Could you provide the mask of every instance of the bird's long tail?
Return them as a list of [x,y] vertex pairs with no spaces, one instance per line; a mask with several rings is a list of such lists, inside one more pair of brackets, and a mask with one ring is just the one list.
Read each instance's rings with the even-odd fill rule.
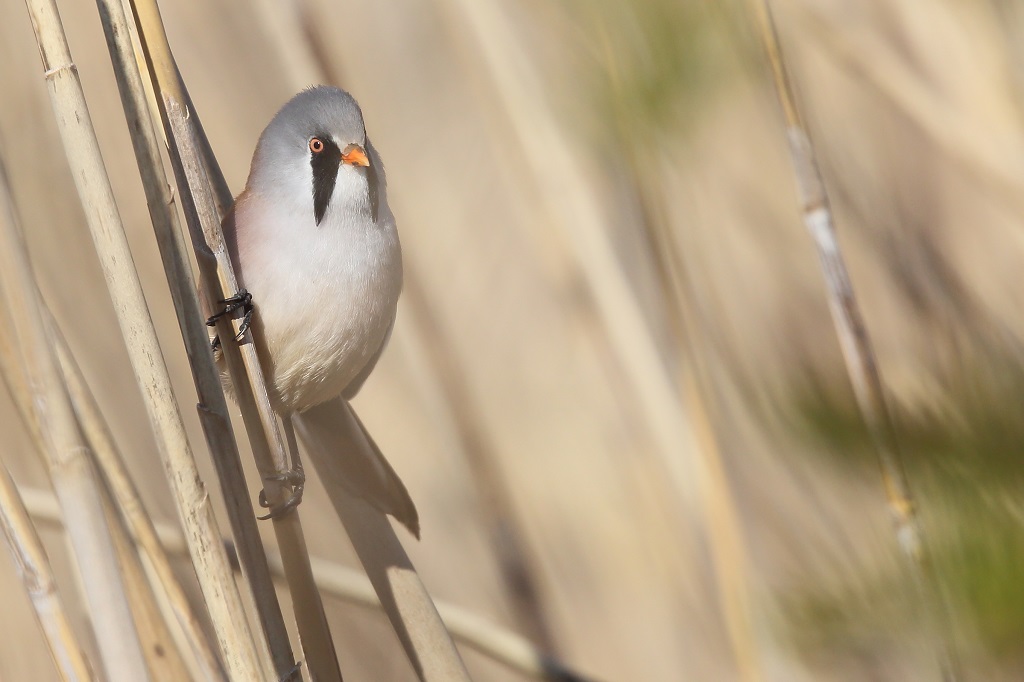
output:
[[342,396],[309,409],[293,417],[296,430],[335,507],[340,507],[335,495],[349,493],[361,498],[380,511],[393,516],[419,539],[419,522],[417,510],[403,483],[387,461],[347,401]]

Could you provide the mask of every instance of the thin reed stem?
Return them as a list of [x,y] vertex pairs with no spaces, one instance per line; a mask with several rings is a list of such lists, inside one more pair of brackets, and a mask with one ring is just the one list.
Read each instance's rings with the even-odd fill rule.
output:
[[857,301],[837,238],[828,194],[809,135],[800,114],[785,65],[768,0],[753,0],[752,10],[772,72],[776,93],[782,108],[805,226],[815,243],[826,282],[830,309],[858,406],[867,426],[879,463],[886,495],[899,547],[912,573],[922,608],[932,617],[932,627],[938,630],[942,638],[936,653],[943,680],[953,681],[961,678],[952,640],[952,626],[927,553],[873,347]]
[[118,510],[131,537],[151,566],[159,586],[195,656],[206,680],[224,680],[223,666],[211,646],[199,618],[175,574],[169,558],[159,541],[153,523],[129,474],[124,458],[72,353],[52,316],[48,316],[59,359],[73,406],[98,468],[117,503]]
[[[120,218],[116,207],[80,83],[53,0],[27,0],[59,128],[91,232],[143,400],[192,550],[193,562],[229,672],[238,680],[264,680],[252,635],[226,553],[219,541],[221,536],[209,497],[201,480],[181,418]],[[130,643],[133,638],[110,627],[99,639]],[[146,677],[129,673],[116,679],[141,680]]]
[[[89,613],[97,638],[101,658],[107,675],[114,679],[144,681],[149,679],[110,532],[106,523],[101,490],[76,422],[40,308],[40,300],[26,247],[21,236],[5,170],[0,159],[0,284],[13,324],[33,413],[34,434],[40,436],[40,454],[45,461],[67,525]],[[39,32],[61,31],[53,16],[39,15],[30,4],[30,13]],[[52,72],[54,79],[64,80],[75,77],[74,68],[68,60],[59,62],[68,66]],[[22,379],[16,376],[7,376],[8,383],[15,387]]]
[[[199,400],[197,408],[228,512],[242,572],[250,589],[256,611],[278,678],[284,680],[295,667],[295,660],[257,526],[218,371],[209,348],[209,339],[174,202],[161,159],[158,134],[150,115],[145,85],[148,74],[140,72],[131,38],[131,29],[121,0],[98,0],[98,6],[150,213],[182,336],[188,355]],[[199,652],[212,673],[217,659],[211,657],[212,651]]]
[[[222,300],[238,292],[239,288],[224,242],[216,197],[212,194],[201,151],[209,146],[199,137],[198,126],[173,59],[157,6],[153,0],[132,0],[131,6],[158,102],[172,161],[208,303],[212,309]],[[342,679],[322,602],[313,577],[298,510],[294,508],[273,518],[273,526],[284,558],[300,639],[311,676],[322,682]],[[246,423],[258,469],[266,476],[286,474],[290,468],[281,426],[271,406],[250,330],[240,344],[233,343],[240,321],[222,318],[216,323],[225,358]],[[265,479],[265,496],[271,508],[283,506],[289,491],[279,480]]]
[[129,535],[122,516],[117,508],[117,502],[106,487],[103,497],[107,514],[107,519],[125,580],[126,589],[132,609],[136,628],[153,682],[180,682],[193,678],[189,670],[166,621],[165,621],[152,585],[148,579],[135,544]]
[[701,518],[715,576],[719,607],[741,680],[759,682],[764,676],[751,603],[746,547],[738,512],[712,415],[715,393],[709,376],[708,356],[699,331],[692,291],[682,258],[682,252],[668,219],[664,201],[665,189],[661,184],[655,158],[640,159],[635,152],[630,152],[627,166],[641,211],[651,259],[666,301],[666,316],[678,350],[679,362],[679,383],[682,388],[683,403],[693,425],[703,513]]

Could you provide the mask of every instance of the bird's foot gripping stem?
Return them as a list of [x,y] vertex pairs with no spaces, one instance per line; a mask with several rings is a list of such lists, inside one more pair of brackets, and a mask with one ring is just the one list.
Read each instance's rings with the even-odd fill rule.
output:
[[[224,305],[224,308],[207,319],[206,324],[211,327],[215,326],[218,319],[224,316],[232,314],[237,310],[242,309],[243,313],[243,317],[238,332],[235,337],[235,341],[240,341],[251,324],[254,308],[252,301],[253,299],[252,294],[243,288],[234,295],[225,299],[219,301],[219,303]],[[214,341],[214,347],[219,344],[219,339]]]
[[261,520],[280,518],[301,502],[304,490],[305,474],[300,462],[296,462],[295,468],[285,472],[264,477],[263,481],[274,481],[289,487],[291,491],[286,500],[279,505],[271,505],[266,498],[265,490],[260,490],[259,501],[260,506],[269,510],[267,514],[257,518]]

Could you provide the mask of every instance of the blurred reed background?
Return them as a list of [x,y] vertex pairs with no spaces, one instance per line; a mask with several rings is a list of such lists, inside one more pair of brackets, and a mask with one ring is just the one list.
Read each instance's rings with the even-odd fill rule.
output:
[[[405,543],[433,595],[530,635],[580,671],[601,680],[934,680],[932,638],[906,586],[869,439],[858,414],[831,321],[814,247],[801,222],[781,116],[747,3],[654,0],[471,3],[466,1],[363,3],[346,0],[167,2],[161,7],[179,66],[233,191],[242,189],[257,136],[280,105],[319,74],[356,95],[385,164],[410,276],[391,346],[355,405],[411,491],[422,515],[423,541]],[[1024,249],[1019,217],[1024,203],[1024,11],[1013,2],[784,0],[772,4],[791,74],[831,195],[840,239],[876,350],[943,592],[951,605],[958,651],[970,679],[1017,680],[1024,676],[1024,509],[1015,461],[1024,449],[1019,272]],[[0,6],[0,138],[28,246],[42,290],[94,389],[153,516],[167,522],[176,518],[55,126],[25,8],[14,1]],[[62,2],[61,13],[179,400],[210,491],[218,493],[193,407],[195,397],[94,3]],[[346,679],[414,680],[381,613],[329,599],[326,604]],[[0,559],[0,679],[58,680],[11,562]],[[353,552],[318,482],[312,476],[302,508],[311,555],[354,566]],[[0,393],[0,454],[21,487],[49,487],[31,439],[6,393]],[[88,632],[62,531],[54,525],[39,526],[79,633]],[[534,601],[493,549],[495,509],[521,534],[520,571],[535,590]],[[478,681],[526,679],[466,649],[469,670]],[[180,561],[181,579],[195,583],[188,563]]]

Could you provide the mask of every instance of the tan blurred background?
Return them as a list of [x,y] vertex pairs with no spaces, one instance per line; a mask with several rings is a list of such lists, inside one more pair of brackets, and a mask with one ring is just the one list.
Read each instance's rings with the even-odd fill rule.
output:
[[[931,645],[903,581],[875,464],[855,411],[813,247],[801,225],[779,112],[745,3],[656,0],[469,3],[211,0],[163,3],[162,10],[181,70],[233,190],[242,189],[256,138],[276,109],[309,81],[310,57],[361,102],[370,135],[384,159],[410,277],[392,345],[355,404],[421,508],[423,541],[405,543],[432,594],[519,630],[481,512],[492,502],[474,481],[456,419],[469,414],[509,493],[557,655],[582,672],[607,681],[741,680],[726,606],[749,590],[755,666],[765,680],[935,680]],[[877,351],[956,628],[956,645],[973,680],[1024,679],[1024,541],[1019,460],[1024,448],[1021,298],[1024,189],[1024,10],[1011,0],[780,1],[773,3],[785,51],[833,200],[840,237]],[[155,517],[176,518],[55,126],[26,10],[12,1],[0,7],[0,138],[37,276],[99,397]],[[217,494],[194,409],[194,394],[94,4],[65,1],[60,8],[158,332],[208,485]],[[346,680],[414,680],[383,615],[331,600],[328,608]],[[57,679],[25,597],[9,561],[0,560],[0,679]],[[312,554],[358,565],[322,489],[312,481],[301,509]],[[0,393],[0,453],[21,484],[46,488],[48,481],[6,393]],[[671,231],[683,266],[687,332],[681,336],[647,230],[657,220]],[[69,598],[75,593],[62,534],[50,526],[43,532]],[[524,680],[468,650],[474,680]],[[643,317],[619,316],[602,296],[623,282]],[[718,458],[690,436],[702,406],[710,416]],[[727,487],[698,474],[707,461],[723,463]],[[731,529],[740,531],[743,552],[721,553]],[[680,378],[696,365],[703,382],[697,395]],[[455,412],[443,389],[454,382],[465,390]],[[594,243],[610,245],[611,261],[595,258]]]

